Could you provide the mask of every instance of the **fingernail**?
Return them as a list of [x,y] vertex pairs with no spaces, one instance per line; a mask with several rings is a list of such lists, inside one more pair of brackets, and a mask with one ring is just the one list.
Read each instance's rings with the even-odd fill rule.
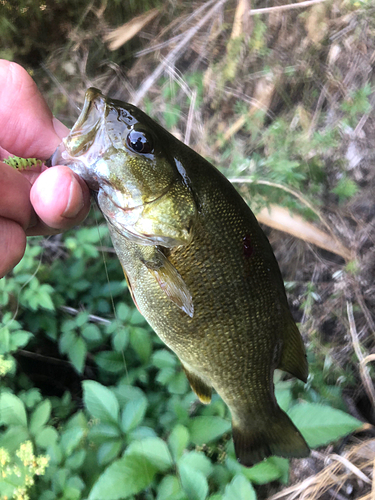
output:
[[66,208],[62,214],[62,217],[69,218],[75,218],[82,209],[84,205],[84,201],[82,189],[79,183],[74,174],[71,174],[71,181],[69,189],[69,196]]

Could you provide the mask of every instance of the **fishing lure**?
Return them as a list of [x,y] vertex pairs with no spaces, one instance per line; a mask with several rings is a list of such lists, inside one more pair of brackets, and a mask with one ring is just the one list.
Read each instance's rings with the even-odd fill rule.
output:
[[21,171],[31,167],[36,166],[38,167],[42,165],[42,161],[38,159],[34,158],[23,158],[15,156],[12,156],[2,161],[17,170]]

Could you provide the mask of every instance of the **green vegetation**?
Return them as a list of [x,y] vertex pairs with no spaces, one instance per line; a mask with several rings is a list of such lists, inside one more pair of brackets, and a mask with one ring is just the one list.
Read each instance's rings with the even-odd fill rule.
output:
[[[40,239],[32,239],[24,258],[11,275],[0,281],[1,305],[9,311],[2,315],[0,327],[0,371],[3,383],[0,395],[0,449],[5,457],[3,466],[15,468],[19,448],[28,442],[31,453],[43,460],[46,467],[37,477],[38,469],[22,473],[15,483],[12,473],[0,480],[0,499],[24,487],[24,496],[9,496],[42,500],[65,499],[111,500],[129,498],[143,491],[141,498],[186,500],[256,498],[256,485],[277,481],[286,484],[288,480],[289,461],[275,456],[249,469],[244,468],[236,462],[230,435],[230,422],[227,408],[217,395],[208,407],[198,403],[175,356],[162,344],[132,304],[116,256],[105,256],[109,282],[98,247],[109,242],[106,227],[80,228],[64,235],[62,241],[52,237],[43,246],[63,252],[65,258],[47,262],[47,249],[42,250]],[[292,380],[285,380],[278,374],[276,394],[280,404],[296,423],[311,446],[318,447],[339,439],[359,427],[361,423],[335,406],[344,407],[341,397],[316,399],[313,379],[321,372],[318,366],[306,388]],[[65,311],[77,304],[85,309],[69,316]],[[61,384],[57,384],[60,373],[65,373]],[[37,361],[39,379],[34,379]],[[28,367],[24,359],[30,359],[34,362]],[[83,392],[75,393],[81,383]]]

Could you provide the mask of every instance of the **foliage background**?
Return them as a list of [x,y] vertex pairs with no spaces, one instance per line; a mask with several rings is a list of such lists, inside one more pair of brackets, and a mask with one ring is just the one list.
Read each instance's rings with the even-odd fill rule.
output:
[[[70,127],[75,121],[87,87],[94,85],[115,98],[137,103],[181,139],[217,165],[229,178],[242,180],[235,184],[254,211],[285,208],[324,230],[350,252],[347,260],[310,244],[303,230],[298,240],[283,232],[264,228],[274,248],[286,281],[291,307],[306,342],[311,372],[306,386],[281,374],[276,375],[277,398],[315,449],[310,459],[290,461],[274,457],[248,470],[238,465],[234,458],[228,411],[217,395],[207,408],[198,404],[174,355],[165,348],[134,308],[100,214],[94,210],[82,227],[47,239],[31,238],[25,257],[10,275],[0,281],[0,469],[0,498],[63,499],[219,499],[333,498],[338,489],[342,498],[370,498],[372,475],[375,394],[373,386],[374,318],[374,168],[373,64],[374,60],[374,8],[371,2],[331,0],[300,9],[276,10],[278,3],[236,1],[187,2],[64,0],[57,2],[26,0],[16,3],[4,0],[0,4],[0,56],[20,62],[32,74],[55,114]],[[342,455],[357,468],[336,467],[326,474],[324,465]],[[21,447],[26,441],[33,444],[28,456]],[[115,49],[110,44],[122,37],[122,45]],[[342,439],[358,427],[362,432]],[[259,15],[255,9],[272,7]],[[47,456],[48,468],[39,468]],[[120,33],[112,30],[125,24]]]

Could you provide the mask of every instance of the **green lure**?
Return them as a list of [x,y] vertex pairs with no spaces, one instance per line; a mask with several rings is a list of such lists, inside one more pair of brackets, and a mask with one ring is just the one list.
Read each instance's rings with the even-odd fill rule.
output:
[[40,166],[42,165],[42,161],[38,159],[34,158],[23,158],[15,156],[11,157],[10,157],[2,161],[5,163],[18,170],[25,170],[28,168],[35,166]]

